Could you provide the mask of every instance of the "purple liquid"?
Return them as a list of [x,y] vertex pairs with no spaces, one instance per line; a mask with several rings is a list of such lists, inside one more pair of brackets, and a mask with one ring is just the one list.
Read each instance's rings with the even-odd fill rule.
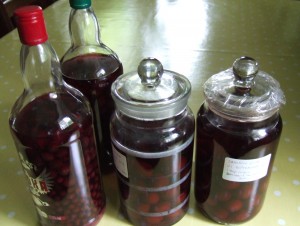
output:
[[66,94],[59,94],[61,101],[53,97],[53,94],[46,94],[37,98],[24,107],[17,116],[16,120],[10,119],[11,132],[15,142],[25,174],[28,180],[32,194],[33,199],[42,225],[87,225],[91,226],[97,224],[103,215],[105,207],[105,198],[100,175],[100,170],[98,162],[91,114],[82,107],[82,102],[78,101],[71,96]]
[[[276,115],[262,122],[248,123],[240,123],[227,120],[216,115],[202,106],[199,111],[197,121],[196,165],[195,188],[195,196],[201,211],[207,216],[217,222],[222,223],[241,223],[249,220],[255,216],[262,207],[271,173],[273,163],[282,128],[281,118]],[[256,159],[267,155],[271,153],[271,159],[268,168],[267,175],[257,180],[246,182],[238,182],[226,180],[222,178],[224,163],[226,157],[237,159]]]
[[[128,178],[117,171],[121,205],[121,209],[126,217],[135,225],[172,225],[181,219],[185,214],[188,208],[189,202],[193,148],[193,141],[189,140],[194,132],[194,120],[192,116],[183,117],[179,116],[172,120],[148,121],[139,121],[123,116],[122,120],[116,120],[116,116],[112,118],[112,138],[129,148],[141,152],[154,154],[166,150],[171,150],[186,142],[187,146],[178,152],[162,157],[156,158],[138,157],[123,151],[115,145],[113,147],[115,151],[124,156],[127,162]],[[169,137],[177,137],[171,141]]]
[[96,135],[97,146],[99,150],[100,162],[101,170],[106,173],[111,171],[113,169],[112,164],[113,164],[109,125],[111,116],[114,111],[114,103],[111,96],[111,85],[119,75],[123,74],[123,68],[121,63],[115,58],[111,56],[99,54],[86,54],[88,55],[79,56],[67,61],[62,64],[63,79],[69,84],[82,92],[86,96],[90,103],[93,111],[94,119],[94,124]]

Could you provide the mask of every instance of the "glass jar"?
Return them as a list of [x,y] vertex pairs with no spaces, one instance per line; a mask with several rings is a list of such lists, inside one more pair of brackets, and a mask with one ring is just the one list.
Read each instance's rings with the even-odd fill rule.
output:
[[20,159],[38,215],[41,225],[53,225],[92,226],[97,225],[105,210],[105,198],[97,155],[92,113],[88,102],[82,94],[73,88],[64,84],[62,79],[59,60],[54,50],[48,40],[44,21],[42,8],[35,6],[27,6],[15,10],[15,16],[20,38],[22,45],[20,54],[21,72],[24,85],[24,91],[13,106],[9,119],[10,130],[16,146]]
[[265,197],[282,128],[282,121],[278,111],[281,105],[285,103],[284,95],[277,81],[263,71],[259,71],[257,62],[249,57],[241,57],[235,61],[232,68],[212,76],[204,85],[205,102],[200,108],[197,119],[195,195],[196,199],[202,213],[218,223],[229,224],[241,223],[251,219],[260,211]]
[[187,103],[191,88],[189,81],[183,76],[172,71],[164,70],[160,62],[153,58],[146,58],[139,63],[138,73],[134,72],[123,75],[112,84],[112,96],[116,105],[116,110],[111,120],[111,135],[114,161],[116,169],[120,194],[121,209],[126,217],[135,225],[171,225],[180,220],[188,210],[191,176],[193,149],[194,117]]

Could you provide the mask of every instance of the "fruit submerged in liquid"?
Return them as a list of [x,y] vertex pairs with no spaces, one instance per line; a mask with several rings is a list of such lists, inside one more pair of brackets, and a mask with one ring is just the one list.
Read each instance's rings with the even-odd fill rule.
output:
[[168,120],[146,121],[133,119],[118,113],[114,114],[112,121],[112,135],[115,165],[117,169],[118,182],[121,202],[121,208],[125,216],[135,225],[172,225],[181,219],[185,214],[188,208],[189,202],[193,149],[194,118],[192,114],[186,112],[181,115]]
[[110,118],[114,110],[114,103],[111,96],[111,85],[119,75],[123,74],[123,66],[117,59],[109,55],[97,54],[88,54],[76,57],[62,63],[63,78],[67,83],[76,88],[84,94],[90,102],[94,116],[94,126],[95,128],[97,145],[99,150],[100,161],[100,165],[103,172],[108,172],[113,169],[112,165],[113,163],[111,145],[109,123],[110,125]]
[[[103,213],[105,208],[105,200],[94,138],[94,133],[91,114],[82,107],[82,102],[78,101],[72,96],[66,94],[57,94],[49,93],[35,99],[22,109],[14,120],[10,119],[11,130],[20,158],[25,174],[29,182],[31,193],[42,225],[79,225],[96,225]],[[57,95],[60,97],[57,101]]]
[[[241,223],[251,219],[258,213],[262,206],[266,192],[279,139],[281,133],[282,125],[280,116],[275,115],[270,118],[260,122],[246,123],[241,123],[232,121],[222,118],[203,106],[199,110],[197,121],[196,161],[195,192],[195,196],[201,211],[207,216],[217,222],[222,223]],[[242,160],[240,163],[244,160],[252,160],[261,159],[266,156],[270,156],[270,162],[268,163],[266,175],[256,179],[241,182],[238,178],[240,171],[236,172],[236,181],[223,178],[225,160],[226,158]],[[247,161],[248,167],[251,166]]]
[[157,159],[148,159],[133,157],[127,155],[128,167],[128,171],[130,176],[129,180],[119,175],[119,188],[121,195],[121,207],[124,213],[134,225],[171,225],[180,220],[188,210],[191,176],[192,156],[193,144],[190,144],[187,148],[180,153],[173,156],[170,156]]

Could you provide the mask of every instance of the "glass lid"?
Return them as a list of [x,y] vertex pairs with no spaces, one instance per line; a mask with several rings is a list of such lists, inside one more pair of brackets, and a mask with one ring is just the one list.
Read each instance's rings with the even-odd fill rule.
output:
[[258,63],[252,58],[244,56],[235,60],[232,68],[226,70],[214,75],[207,80],[204,85],[204,93],[210,109],[223,117],[238,121],[261,121],[275,114],[284,103],[285,105],[285,97],[278,82],[268,74],[259,70]]
[[132,72],[121,76],[112,84],[112,96],[118,109],[125,114],[132,117],[142,119],[154,120],[168,118],[177,115],[186,108],[189,95],[191,91],[191,85],[187,78],[179,74],[168,70],[164,70],[162,64],[156,58],[145,58],[140,63],[137,69],[137,72]]

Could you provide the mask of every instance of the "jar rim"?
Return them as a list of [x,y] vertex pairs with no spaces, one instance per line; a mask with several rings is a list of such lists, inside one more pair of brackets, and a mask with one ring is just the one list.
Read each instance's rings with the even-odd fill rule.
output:
[[258,71],[254,79],[253,85],[247,93],[241,95],[236,92],[236,86],[234,82],[235,78],[232,67],[226,70],[212,76],[204,83],[204,93],[206,101],[212,111],[231,120],[248,122],[261,121],[272,116],[272,115],[276,113],[285,102],[285,97],[278,82],[273,77],[262,71]]
[[148,120],[157,120],[169,118],[179,114],[181,112],[187,107],[187,103],[191,92],[191,85],[189,81],[185,76],[169,70],[163,70],[159,83],[152,87],[148,87],[143,84],[139,75],[135,72],[124,74],[117,78],[112,85],[111,90],[112,97],[115,103],[117,110],[119,110],[126,115],[134,118]]

